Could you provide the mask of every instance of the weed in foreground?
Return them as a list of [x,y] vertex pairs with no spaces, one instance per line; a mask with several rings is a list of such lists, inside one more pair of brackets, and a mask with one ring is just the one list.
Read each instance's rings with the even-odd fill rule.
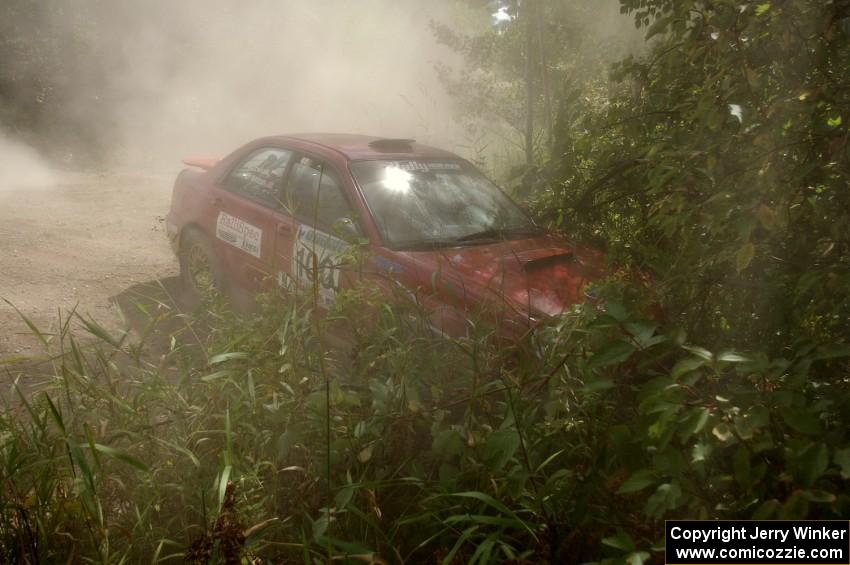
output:
[[[541,328],[510,352],[479,322],[464,339],[433,336],[424,311],[410,298],[377,305],[369,291],[342,296],[337,310],[321,318],[313,317],[310,297],[264,297],[259,314],[244,318],[211,303],[203,317],[204,354],[186,338],[170,340],[166,358],[149,359],[129,335],[113,336],[94,322],[67,315],[55,335],[42,334],[53,379],[45,389],[26,389],[21,374],[0,415],[0,557],[8,561],[39,562],[60,560],[107,562],[188,559],[198,562],[355,560],[361,562],[642,562],[660,550],[664,518],[786,518],[839,516],[848,509],[845,481],[850,477],[846,380],[841,378],[850,349],[842,345],[796,344],[787,358],[770,360],[758,353],[708,352],[611,298],[604,308],[581,307]],[[346,349],[327,350],[323,333],[340,320],[361,318],[368,310],[371,322],[355,324]]]

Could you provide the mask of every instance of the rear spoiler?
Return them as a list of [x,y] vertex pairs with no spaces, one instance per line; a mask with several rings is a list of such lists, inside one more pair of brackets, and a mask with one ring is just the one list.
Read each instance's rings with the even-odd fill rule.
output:
[[204,170],[208,170],[217,164],[220,159],[217,157],[210,157],[197,156],[193,157],[189,157],[182,159],[183,163],[189,166],[197,167]]

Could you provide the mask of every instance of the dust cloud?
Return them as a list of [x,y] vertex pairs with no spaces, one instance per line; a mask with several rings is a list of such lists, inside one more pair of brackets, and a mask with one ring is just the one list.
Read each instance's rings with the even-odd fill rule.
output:
[[44,189],[53,185],[56,181],[56,176],[52,168],[47,162],[36,150],[21,142],[14,140],[9,136],[0,131],[0,200],[17,190],[25,190]]
[[[0,18],[0,32],[11,38],[0,63],[8,65],[0,83],[5,102],[0,108],[0,125],[8,134],[0,137],[0,297],[8,299],[41,328],[56,329],[56,310],[75,307],[116,331],[124,325],[114,304],[162,281],[173,281],[178,268],[162,226],[169,207],[171,188],[182,157],[195,154],[224,154],[259,136],[306,131],[346,132],[405,137],[451,149],[464,140],[452,117],[452,103],[436,75],[434,61],[451,62],[456,55],[436,41],[429,26],[431,20],[453,21],[458,10],[468,10],[455,0],[436,0],[426,3],[398,0],[321,1],[285,0],[59,0],[42,3],[17,0],[0,8],[0,16],[11,13],[17,20]],[[0,357],[36,354],[40,348],[14,310],[0,301]]]
[[[470,131],[459,121],[459,106],[440,79],[438,68],[459,69],[465,64],[458,53],[437,41],[431,22],[445,23],[465,36],[488,30],[487,9],[497,10],[498,1],[414,0],[179,0],[5,0],[0,3],[0,217],[0,295],[21,308],[40,327],[55,329],[57,308],[79,308],[112,328],[123,327],[113,301],[153,281],[173,280],[178,268],[164,233],[163,218],[169,207],[174,176],[186,155],[222,155],[259,136],[303,132],[347,132],[413,138],[469,157]],[[0,355],[30,355],[39,348],[12,308],[0,302]]]
[[97,160],[158,166],[177,163],[187,153],[223,153],[257,136],[304,131],[334,131],[410,137],[451,148],[460,140],[451,116],[451,104],[434,71],[434,60],[451,61],[454,53],[437,43],[428,25],[432,19],[451,20],[458,4],[440,0],[424,3],[393,0],[328,1],[318,2],[267,0],[236,2],[229,0],[148,0],[144,2],[82,0],[74,5],[86,7],[89,11],[53,14],[51,26],[84,25],[94,34],[91,60],[78,62],[97,84],[85,83],[72,111],[97,125],[97,136],[103,140]]
[[[231,0],[63,0],[41,4],[13,0],[11,11],[20,21],[8,29],[15,44],[31,46],[7,62],[20,91],[12,97],[39,101],[28,109],[0,108],[0,122],[39,132],[53,159],[76,169],[89,166],[170,172],[186,154],[222,154],[258,136],[298,132],[347,132],[411,138],[463,154],[471,139],[468,129],[462,125],[457,101],[449,94],[437,71],[459,69],[464,65],[458,53],[438,41],[430,23],[446,24],[463,35],[486,31],[488,10],[496,11],[501,1],[484,2],[389,0],[253,0],[246,2]],[[627,36],[631,21],[618,13],[616,0],[601,0],[596,5],[583,0],[568,20],[576,35],[593,39],[577,46],[589,60],[613,59],[616,49],[598,38]]]

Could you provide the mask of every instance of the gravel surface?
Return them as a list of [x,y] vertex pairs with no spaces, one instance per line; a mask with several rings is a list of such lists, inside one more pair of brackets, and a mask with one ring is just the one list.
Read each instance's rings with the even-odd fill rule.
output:
[[[164,218],[169,206],[173,175],[114,174],[106,175],[65,174],[49,186],[20,188],[0,187],[0,298],[7,299],[43,331],[56,331],[60,310],[63,316],[76,305],[80,314],[89,315],[106,327],[117,330],[124,325],[114,299],[132,287],[176,275],[177,263],[168,245],[164,229]],[[44,350],[14,309],[0,300],[0,362],[13,358],[37,356]]]

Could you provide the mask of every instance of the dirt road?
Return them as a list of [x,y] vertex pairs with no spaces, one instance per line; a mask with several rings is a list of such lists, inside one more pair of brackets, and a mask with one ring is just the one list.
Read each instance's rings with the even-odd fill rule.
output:
[[[173,175],[98,175],[64,174],[50,186],[23,188],[0,187],[0,298],[7,299],[44,331],[56,331],[59,309],[64,314],[76,305],[78,313],[90,315],[106,327],[117,329],[123,325],[119,311],[111,299],[137,284],[172,276],[177,273],[177,264],[165,238],[163,219],[169,205]],[[13,308],[0,300],[0,360],[38,355],[43,349]]]

